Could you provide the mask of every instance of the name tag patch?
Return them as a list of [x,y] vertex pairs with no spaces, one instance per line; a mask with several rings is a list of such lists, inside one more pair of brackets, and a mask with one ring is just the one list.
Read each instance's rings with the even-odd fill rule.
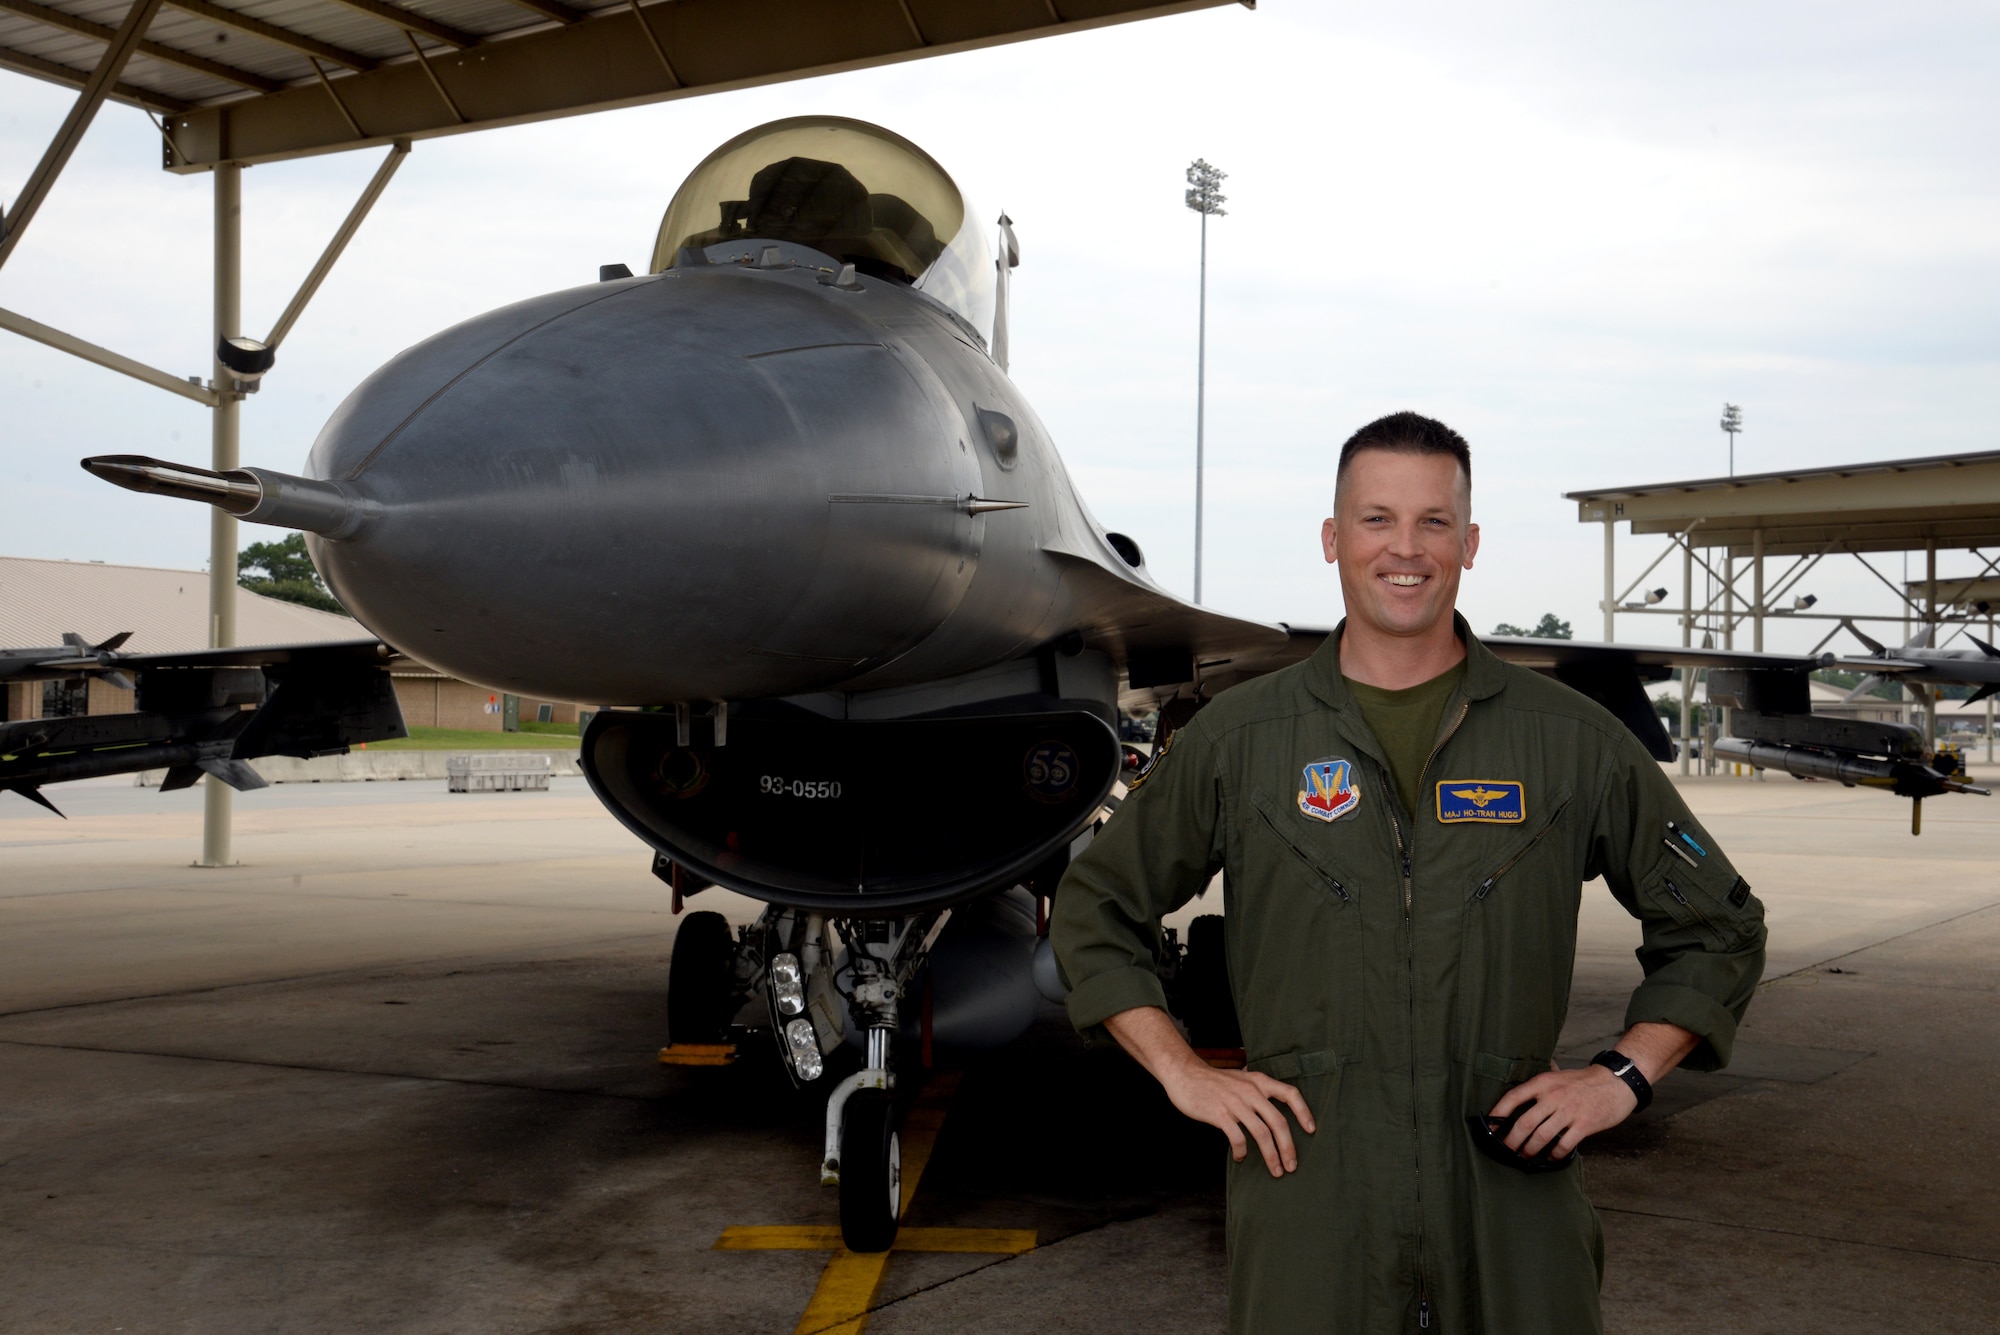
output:
[[1520,823],[1526,820],[1524,785],[1517,781],[1473,780],[1440,781],[1437,786],[1437,818],[1442,823]]

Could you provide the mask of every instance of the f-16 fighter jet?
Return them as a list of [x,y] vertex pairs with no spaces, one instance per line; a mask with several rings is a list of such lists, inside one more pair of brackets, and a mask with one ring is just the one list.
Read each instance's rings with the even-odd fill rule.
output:
[[[1118,709],[1160,706],[1171,724],[1223,686],[1307,657],[1326,631],[1244,621],[1184,603],[1152,579],[1139,544],[1092,519],[1040,421],[988,349],[999,285],[982,226],[944,169],[899,135],[851,120],[811,116],[761,126],[725,144],[697,167],[667,207],[648,274],[607,269],[599,283],[529,300],[462,323],[399,355],[362,383],[330,419],[298,476],[252,467],[222,474],[130,456],[85,460],[85,468],[127,487],[207,502],[248,520],[303,530],[326,585],[384,643],[443,672],[509,692],[604,705],[582,737],[582,765],[597,796],[644,843],[678,898],[717,884],[769,905],[744,931],[697,912],[680,928],[668,976],[671,1052],[720,1061],[746,1026],[768,1030],[797,1081],[821,1081],[849,1042],[862,1064],[830,1089],[822,1180],[839,1185],[844,1237],[857,1251],[886,1248],[897,1230],[894,1058],[900,1040],[976,1046],[1011,1042],[1060,986],[1037,920],[1074,850],[1118,802]],[[1611,708],[1663,759],[1672,749],[1639,684],[1682,660],[1802,683],[1806,659],[1499,640],[1492,647],[1572,682]],[[1950,782],[1899,753],[1910,784]]]
[[1887,679],[1918,685],[1973,685],[1979,688],[1970,699],[1975,702],[2000,693],[2000,649],[1966,632],[1975,649],[1930,648],[1931,629],[1925,626],[1907,645],[1895,650],[1865,635],[1849,620],[1843,625],[1869,649],[1867,654],[1848,657],[1828,656],[1828,666],[1868,674],[1847,694],[1850,701],[1867,693]]

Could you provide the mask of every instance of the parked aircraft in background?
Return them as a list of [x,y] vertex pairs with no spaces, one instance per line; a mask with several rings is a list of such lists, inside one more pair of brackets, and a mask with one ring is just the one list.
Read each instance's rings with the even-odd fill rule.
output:
[[1891,649],[1860,631],[1850,620],[1842,624],[1869,648],[1866,655],[1828,658],[1826,666],[1868,674],[1844,697],[1851,702],[1888,680],[1930,687],[1938,685],[1971,685],[1980,688],[1970,699],[1978,701],[2000,693],[2000,650],[1967,632],[1966,636],[1977,648],[1960,650],[1929,647],[1932,630],[1925,626],[1901,649]]

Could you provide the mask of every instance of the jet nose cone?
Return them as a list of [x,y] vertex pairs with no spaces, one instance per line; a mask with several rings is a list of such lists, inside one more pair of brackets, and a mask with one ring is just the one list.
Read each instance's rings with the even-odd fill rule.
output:
[[478,683],[615,705],[821,690],[902,653],[936,626],[958,601],[977,561],[970,499],[980,476],[955,408],[925,366],[806,279],[697,271],[543,298],[460,327],[386,365],[341,408],[314,449],[315,467],[343,476],[381,503],[380,517],[353,541],[319,544],[329,583],[366,624],[412,654]]

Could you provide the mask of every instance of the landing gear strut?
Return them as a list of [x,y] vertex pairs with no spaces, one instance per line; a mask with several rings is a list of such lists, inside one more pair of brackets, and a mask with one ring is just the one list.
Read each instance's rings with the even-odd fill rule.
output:
[[850,1012],[867,1034],[867,1066],[839,1083],[828,1100],[822,1184],[839,1186],[843,1242],[854,1252],[880,1252],[892,1245],[899,1226],[901,1200],[900,1153],[894,1097],[893,1042],[900,1025],[899,1003],[950,913],[900,920],[848,920],[839,925],[848,950],[844,970],[854,980],[846,998]]

